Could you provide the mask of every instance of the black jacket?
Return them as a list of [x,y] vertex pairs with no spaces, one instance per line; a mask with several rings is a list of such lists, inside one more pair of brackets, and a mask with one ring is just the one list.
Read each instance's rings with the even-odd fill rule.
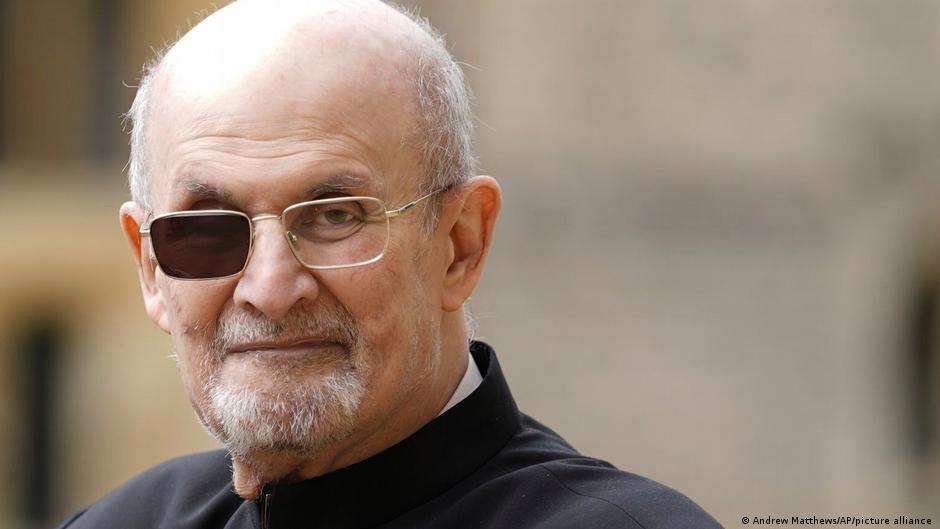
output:
[[141,474],[65,522],[60,528],[81,529],[206,528],[255,529],[317,528],[332,529],[381,528],[385,529],[558,528],[703,529],[720,528],[717,522],[685,496],[651,480],[618,470],[608,463],[579,454],[553,431],[518,411],[491,347],[475,341],[470,349],[484,378],[480,386],[468,397],[405,440],[368,459],[341,470],[295,484],[266,487],[259,501],[243,501],[233,492],[230,460],[223,450],[174,459]]

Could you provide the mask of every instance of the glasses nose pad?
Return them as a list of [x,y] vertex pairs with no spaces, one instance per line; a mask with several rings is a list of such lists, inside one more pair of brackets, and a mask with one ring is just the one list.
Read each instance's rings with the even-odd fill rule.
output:
[[299,243],[299,239],[297,235],[290,230],[285,230],[285,236],[287,240],[289,248],[290,248],[293,254],[297,257],[298,247]]
[[287,240],[289,249],[295,258],[302,264],[304,264],[299,254],[299,240],[298,236],[289,229],[285,229],[285,237]]

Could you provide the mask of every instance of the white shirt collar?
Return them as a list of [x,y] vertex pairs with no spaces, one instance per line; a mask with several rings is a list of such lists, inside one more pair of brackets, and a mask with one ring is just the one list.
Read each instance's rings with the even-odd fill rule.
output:
[[482,382],[482,376],[472,356],[468,350],[468,362],[466,371],[452,396],[439,415],[444,413],[471,394]]

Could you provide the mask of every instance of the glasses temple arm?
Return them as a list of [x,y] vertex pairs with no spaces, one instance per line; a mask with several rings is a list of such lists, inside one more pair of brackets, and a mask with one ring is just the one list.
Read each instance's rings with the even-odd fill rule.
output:
[[405,204],[397,209],[389,210],[385,212],[387,218],[393,218],[401,215],[413,208],[421,202],[436,194],[449,189],[452,186],[447,186],[435,190],[410,202]]
[[138,233],[140,237],[150,237],[150,224],[152,221],[152,217],[153,213],[148,210],[147,217],[146,226],[140,225]]

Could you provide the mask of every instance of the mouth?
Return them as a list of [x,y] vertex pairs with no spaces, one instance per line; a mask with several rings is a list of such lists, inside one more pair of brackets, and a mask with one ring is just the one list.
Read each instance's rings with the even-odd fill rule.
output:
[[227,354],[232,355],[255,354],[267,355],[288,356],[313,354],[318,355],[333,354],[347,350],[343,345],[335,341],[312,338],[282,341],[265,341],[240,344],[230,349]]

